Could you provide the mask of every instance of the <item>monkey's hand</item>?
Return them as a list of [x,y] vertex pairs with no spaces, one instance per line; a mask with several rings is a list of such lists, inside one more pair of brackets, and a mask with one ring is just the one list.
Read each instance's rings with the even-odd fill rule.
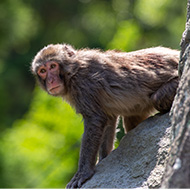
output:
[[94,170],[90,170],[86,171],[78,171],[67,185],[66,188],[71,189],[76,188],[80,188],[84,182],[90,178],[91,178],[94,173]]

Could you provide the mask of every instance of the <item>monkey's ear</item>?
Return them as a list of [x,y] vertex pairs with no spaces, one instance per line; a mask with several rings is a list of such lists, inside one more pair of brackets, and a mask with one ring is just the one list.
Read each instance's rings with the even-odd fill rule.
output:
[[76,50],[70,45],[63,44],[63,50],[67,55],[69,57],[74,57],[76,53]]

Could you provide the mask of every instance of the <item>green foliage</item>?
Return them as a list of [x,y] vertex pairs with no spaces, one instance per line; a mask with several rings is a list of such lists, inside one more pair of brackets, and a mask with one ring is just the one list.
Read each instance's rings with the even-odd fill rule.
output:
[[[124,21],[120,22],[117,30],[114,36],[112,41],[108,44],[108,49],[113,49],[128,50],[135,49],[136,45],[138,42],[140,38],[140,27],[132,20],[127,20],[129,21]],[[126,40],[123,40],[124,39]]]
[[37,89],[34,94],[34,98],[33,103],[29,112],[24,118],[15,122],[12,129],[5,131],[1,140],[0,152],[3,158],[2,166],[3,176],[4,180],[0,182],[0,187],[19,188],[46,188],[50,187],[53,188],[64,187],[76,169],[79,152],[80,140],[83,129],[82,118],[75,114],[71,107],[61,99],[48,96],[45,92],[40,91]]
[[[68,104],[64,103],[60,98],[51,97],[37,88],[34,89],[34,80],[29,70],[29,64],[38,50],[50,43],[69,43],[78,48],[86,47],[108,49],[116,49],[128,51],[160,45],[174,48],[178,48],[182,33],[184,30],[186,18],[186,1],[158,0],[160,1],[150,0],[79,0],[75,1],[67,0],[62,1],[56,0],[34,0],[30,1],[22,0],[1,0],[0,5],[0,79],[0,147],[0,187],[13,188],[57,188],[64,187],[77,169],[80,141],[83,129],[82,118],[75,113]],[[116,145],[117,147],[123,134],[122,123],[119,124]]]

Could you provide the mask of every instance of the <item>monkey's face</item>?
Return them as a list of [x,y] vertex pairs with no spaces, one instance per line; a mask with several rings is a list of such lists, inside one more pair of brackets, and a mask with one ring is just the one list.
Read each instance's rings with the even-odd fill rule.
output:
[[54,61],[49,61],[42,65],[37,69],[37,74],[40,79],[40,81],[43,81],[45,85],[45,87],[48,93],[55,96],[62,95],[64,94],[65,90],[64,83],[60,77],[60,67],[58,63]]
[[66,94],[68,88],[66,84],[68,85],[69,77],[73,74],[74,74],[78,65],[75,60],[75,56],[76,52],[74,48],[71,46],[64,44],[59,44],[53,45],[51,44],[39,51],[35,57],[31,65],[31,69],[34,75],[36,76],[39,83],[42,88],[47,91],[50,95],[57,96],[62,96]]

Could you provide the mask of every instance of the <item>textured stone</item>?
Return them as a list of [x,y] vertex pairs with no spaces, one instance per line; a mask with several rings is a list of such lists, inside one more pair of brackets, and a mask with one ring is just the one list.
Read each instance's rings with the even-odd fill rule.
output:
[[165,162],[168,154],[168,150],[170,145],[170,133],[171,131],[169,115],[166,114],[162,115],[158,115],[149,118],[140,124],[134,129],[127,134],[125,136],[121,141],[119,147],[115,150],[97,165],[95,175],[83,185],[82,188],[156,188],[160,187],[161,179],[162,178],[165,166]]

